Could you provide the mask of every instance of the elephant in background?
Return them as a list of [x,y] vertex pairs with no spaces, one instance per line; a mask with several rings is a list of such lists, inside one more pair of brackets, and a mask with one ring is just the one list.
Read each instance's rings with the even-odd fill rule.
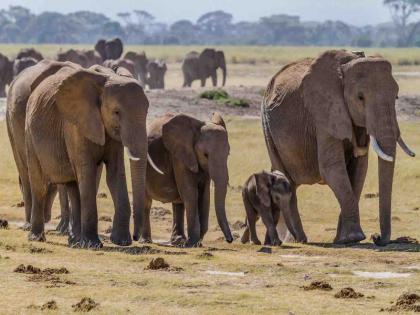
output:
[[[210,180],[214,182],[215,191],[214,202],[218,222],[227,242],[232,242],[233,240],[226,216],[225,203],[228,181],[228,172],[227,161],[230,149],[226,127],[222,117],[216,113],[209,122],[204,122],[183,114],[174,115],[168,114],[152,121],[148,128],[148,139],[149,153],[158,168],[162,170],[163,174],[158,173],[149,162],[147,169],[146,204],[144,213],[134,211],[134,239],[140,239],[145,242],[152,242],[149,212],[154,199],[166,203],[171,202],[173,210],[173,227],[171,239],[171,243],[188,247],[199,246],[208,229],[209,208],[210,200]],[[186,211],[188,234],[188,240],[184,235],[184,211]]]
[[126,59],[130,60],[134,63],[135,73],[135,77],[140,81],[143,86],[145,86],[147,82],[147,78],[148,74],[147,66],[149,62],[147,57],[145,53],[143,52],[138,53],[136,52],[129,51],[124,55],[124,59]]
[[34,65],[38,63],[38,60],[35,59],[31,57],[21,57],[23,58],[16,59],[14,60],[13,69],[13,77],[15,77],[21,72],[25,69]]
[[43,55],[40,52],[33,48],[25,48],[20,50],[16,57],[16,59],[28,58],[32,58],[36,60],[38,62],[44,59]]
[[[292,186],[292,210],[297,211],[296,188],[304,184],[326,184],[331,188],[339,202],[341,210],[339,218],[335,243],[356,243],[366,238],[360,225],[359,202],[368,167],[368,150],[370,142],[378,157],[379,197],[379,212],[381,235],[373,238],[376,245],[385,245],[389,243],[391,235],[391,197],[397,142],[407,154],[414,156],[402,139],[396,116],[395,105],[399,87],[392,75],[392,67],[388,61],[379,57],[365,57],[363,53],[330,50],[323,53],[315,59],[305,59],[285,66],[273,77],[268,86],[264,97],[261,116],[266,143],[273,170],[278,170],[286,174]],[[287,230],[283,218],[279,227],[283,231]]]
[[123,50],[123,44],[120,38],[115,38],[110,40],[101,39],[97,42],[94,48],[98,52],[102,59],[102,61],[108,60],[109,59],[114,60],[118,59],[122,56]]
[[165,87],[165,82],[164,80],[167,69],[166,63],[162,61],[156,61],[150,61],[147,66],[147,70],[149,75],[147,79],[147,83],[150,89],[164,89]]
[[[23,72],[11,85],[7,108],[7,124],[11,143],[25,194],[25,204],[31,207],[30,215],[31,225],[30,240],[45,241],[44,222],[48,205],[54,197],[54,184],[65,184],[68,193],[72,210],[71,218],[72,226],[69,244],[89,248],[97,248],[102,246],[97,229],[96,186],[99,164],[105,163],[107,171],[107,183],[114,201],[115,211],[111,241],[118,245],[128,245],[132,242],[129,230],[130,210],[123,157],[125,148],[130,158],[132,175],[134,210],[141,211],[144,206],[145,188],[145,174],[147,159],[147,149],[146,120],[148,101],[140,85],[133,78],[117,75],[108,69],[98,66],[93,70],[84,69],[75,64],[45,60]],[[21,131],[26,124],[26,132]],[[26,119],[24,112],[26,107]]]
[[213,86],[217,86],[217,69],[219,68],[222,70],[223,78],[222,86],[225,86],[227,73],[225,56],[223,51],[217,51],[214,49],[205,49],[202,53],[198,54],[200,53],[194,51],[187,54],[183,61],[182,68],[184,78],[184,82],[183,87],[191,87],[192,82],[195,80],[201,80],[201,87],[205,86],[207,78],[211,77]]
[[131,60],[127,59],[123,59],[113,60],[109,59],[103,62],[103,66],[111,69],[115,71],[120,67],[127,69],[132,77],[135,78],[135,68],[134,64]]
[[8,57],[0,53],[0,97],[6,97],[6,85],[8,85],[12,82],[13,78],[13,67],[14,61],[9,59]]
[[63,52],[59,52],[56,57],[57,62],[58,61],[63,62],[67,61],[75,63],[85,68],[88,68],[96,64],[102,64],[101,59],[99,55],[92,50],[87,50],[89,51],[74,49],[70,49],[68,50]]

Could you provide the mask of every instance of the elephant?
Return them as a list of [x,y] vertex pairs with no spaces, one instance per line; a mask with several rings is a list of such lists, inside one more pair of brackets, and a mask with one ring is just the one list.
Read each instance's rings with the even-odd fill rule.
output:
[[33,48],[25,48],[20,50],[16,57],[16,59],[28,58],[32,58],[36,60],[38,62],[44,59],[43,55],[40,52]]
[[[98,237],[97,224],[96,187],[101,163],[105,164],[107,171],[107,183],[111,193],[115,208],[111,241],[115,244],[124,246],[131,244],[131,236],[129,231],[130,211],[124,164],[124,148],[129,157],[134,190],[133,197],[133,206],[136,211],[144,207],[145,193],[145,174],[147,159],[146,117],[148,108],[148,101],[140,85],[132,78],[116,74],[108,69],[98,66],[93,69],[85,69],[73,63],[44,60],[20,74],[11,85],[7,106],[7,123],[9,135],[25,194],[25,202],[30,208],[31,230],[28,237],[30,241],[45,241],[44,227],[45,215],[48,205],[54,197],[55,184],[65,185],[70,200],[72,229],[69,238],[69,245],[87,248],[100,248],[102,244]],[[22,133],[22,124],[27,127]],[[26,118],[23,112],[26,107]]]
[[122,67],[128,70],[131,76],[135,77],[135,69],[134,64],[131,60],[127,59],[123,59],[113,60],[109,59],[103,62],[103,66],[104,66],[111,69],[116,69]]
[[[149,163],[147,167],[146,194],[146,205],[144,209],[145,213],[134,212],[134,232],[133,239],[152,243],[150,221],[150,210],[153,200],[172,204],[173,212],[173,223],[171,240],[172,244],[188,247],[200,246],[204,236],[208,229],[210,194],[210,181],[213,180],[215,189],[214,200],[217,219],[227,242],[233,241],[226,215],[225,203],[228,181],[228,172],[227,161],[230,149],[226,127],[221,115],[216,112],[208,123],[184,114],[167,114],[152,121],[148,127],[148,144],[149,154],[156,163],[157,168],[164,172],[160,175]],[[184,211],[186,211],[188,235],[188,240],[184,232]]]
[[94,51],[92,50],[84,51],[86,50],[70,49],[68,50],[63,52],[59,52],[56,57],[56,60],[62,62],[69,61],[77,64],[85,68],[88,68],[96,64],[102,64],[100,56]]
[[260,216],[266,228],[266,233],[264,245],[278,246],[282,244],[277,232],[276,227],[280,217],[280,213],[282,212],[287,224],[287,226],[290,230],[294,230],[294,226],[298,223],[293,220],[297,217],[291,213],[291,199],[292,193],[290,182],[284,174],[278,171],[270,172],[263,171],[250,176],[243,187],[242,191],[242,195],[246,213],[246,222],[247,226],[241,239],[242,244],[248,243],[250,239],[255,245],[261,245],[256,232],[256,223]]
[[104,61],[108,59],[115,60],[120,58],[123,52],[123,44],[120,38],[115,38],[110,40],[99,39],[95,46],[95,50],[98,52],[102,59],[102,61]]
[[23,58],[16,59],[14,60],[13,69],[13,77],[15,77],[21,72],[25,69],[34,65],[38,63],[39,62],[35,59],[31,57],[21,57]]
[[13,78],[13,60],[11,60],[6,56],[0,53],[0,97],[6,97],[6,85],[8,85],[12,82]]
[[[365,239],[360,223],[359,210],[359,202],[368,167],[368,150],[370,142],[378,157],[380,235],[375,235],[374,240],[376,245],[385,245],[389,243],[391,235],[391,197],[397,142],[408,155],[415,156],[402,139],[396,116],[395,101],[398,96],[398,85],[393,77],[391,63],[380,57],[365,57],[363,52],[350,52],[343,50],[327,50],[314,59],[306,59],[286,65],[272,78],[266,90],[261,111],[263,129],[267,148],[273,170],[278,170],[286,174],[292,186],[292,211],[298,213],[296,191],[297,186],[308,184],[326,184],[331,188],[340,205],[341,211],[339,216],[337,232],[334,242],[339,244],[356,243]],[[287,230],[283,218],[278,225],[280,230]],[[297,241],[305,241],[294,234]]]
[[205,86],[207,78],[211,77],[213,86],[217,86],[217,69],[221,68],[223,75],[223,79],[222,86],[225,86],[227,73],[226,65],[225,56],[223,51],[217,51],[214,49],[210,49],[206,48],[200,53],[194,51],[187,54],[183,61],[182,68],[184,78],[184,82],[183,87],[191,87],[192,82],[195,80],[201,80],[201,87]]
[[165,87],[164,79],[167,68],[166,63],[162,61],[150,61],[147,66],[147,70],[149,75],[147,79],[147,83],[150,89],[164,89]]
[[135,77],[140,81],[143,86],[145,87],[148,74],[147,66],[149,62],[147,57],[145,53],[143,52],[139,53],[130,51],[124,55],[124,59],[126,59],[130,60],[134,63],[135,73]]

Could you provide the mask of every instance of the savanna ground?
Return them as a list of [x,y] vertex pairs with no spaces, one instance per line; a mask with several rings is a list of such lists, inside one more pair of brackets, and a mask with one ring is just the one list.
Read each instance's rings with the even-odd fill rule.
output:
[[[19,229],[24,217],[23,209],[15,206],[21,199],[15,167],[0,106],[0,218],[9,220],[9,229],[0,229],[0,313],[8,314],[41,312],[40,307],[53,299],[59,308],[48,312],[67,313],[73,311],[72,306],[87,296],[100,304],[92,311],[107,314],[134,313],[157,314],[248,314],[261,313],[284,314],[372,314],[391,307],[404,292],[420,293],[420,244],[392,244],[383,248],[375,247],[369,239],[354,247],[335,246],[331,244],[335,234],[339,207],[331,191],[324,186],[301,187],[298,193],[301,216],[310,244],[288,244],[272,249],[271,253],[258,252],[262,246],[243,245],[237,240],[231,245],[225,243],[217,226],[214,210],[211,210],[210,228],[201,249],[179,249],[167,246],[163,243],[169,239],[172,215],[170,205],[154,203],[152,222],[153,239],[159,244],[147,245],[135,244],[127,248],[114,247],[108,240],[111,222],[100,220],[99,229],[105,245],[102,250],[94,251],[67,248],[67,238],[49,231],[46,243],[27,243],[27,233]],[[230,108],[197,98],[197,89],[178,90],[181,84],[180,63],[183,54],[198,47],[142,47],[149,56],[168,59],[167,91],[147,92],[151,102],[150,113],[152,117],[167,110],[175,112],[181,111],[205,118],[214,110],[219,110],[225,114],[231,148],[229,160],[230,184],[227,199],[228,216],[234,235],[239,238],[243,231],[241,224],[245,215],[239,188],[250,174],[270,167],[259,122],[257,118],[261,92],[271,76],[286,62],[303,57],[315,55],[325,48],[224,47],[229,62],[228,93],[249,99],[251,106],[247,109]],[[380,53],[394,62],[394,71],[401,88],[399,112],[404,121],[400,125],[406,141],[414,151],[420,152],[420,110],[419,101],[420,79],[418,61],[420,49],[383,49],[368,49],[369,54]],[[393,238],[404,236],[420,239],[420,160],[406,157],[399,151],[396,166],[393,200]],[[362,226],[367,236],[378,231],[377,164],[376,157],[371,151],[369,171],[360,205]],[[49,275],[45,274],[31,275],[13,272],[21,264],[43,268],[67,268],[68,274]],[[99,215],[112,218],[113,210],[111,198],[106,186],[102,182],[98,201]],[[333,296],[344,287],[351,287],[365,296],[356,299],[338,299]],[[150,260],[162,256],[171,267],[166,270],[146,270]],[[302,289],[317,280],[327,281],[333,289],[329,291]],[[47,56],[53,56],[60,46],[37,46]],[[46,229],[53,230],[58,221],[59,210],[56,202],[53,211],[53,219]],[[14,45],[3,45],[0,50],[12,56],[21,47]],[[258,229],[262,241],[264,229],[260,222]]]

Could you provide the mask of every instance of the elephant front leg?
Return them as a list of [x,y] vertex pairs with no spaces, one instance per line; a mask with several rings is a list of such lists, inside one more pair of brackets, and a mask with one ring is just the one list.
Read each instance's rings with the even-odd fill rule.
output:
[[[268,245],[277,246],[281,245],[282,243],[279,238],[278,235],[275,224],[274,223],[274,218],[273,218],[271,209],[265,209],[260,212],[261,218],[267,230],[266,238],[265,243],[264,245]],[[269,236],[269,238],[267,241],[267,236]]]
[[307,237],[304,231],[299,212],[298,208],[296,191],[296,187],[293,185],[291,194],[290,199],[286,198],[281,204],[281,209],[283,212],[283,217],[285,222],[288,229],[292,234],[296,242],[303,243],[307,243]]
[[172,229],[171,240],[170,240],[172,245],[177,246],[181,246],[185,244],[186,240],[186,238],[184,230],[184,213],[185,211],[184,204],[181,203],[179,204],[172,203],[173,215],[173,220]]
[[199,210],[200,232],[200,238],[202,241],[204,237],[208,230],[209,215],[210,201],[210,180],[207,180],[202,186],[200,185],[199,189],[198,204]]
[[212,73],[211,77],[212,81],[213,87],[217,87],[217,72],[213,72],[215,73]]
[[150,214],[152,203],[152,199],[150,198],[146,195],[144,210],[140,224],[141,228],[141,237],[138,239],[140,243],[152,243],[151,228],[150,218]]
[[70,202],[69,224],[68,235],[68,245],[71,247],[77,247],[80,245],[81,233],[81,203],[79,190],[78,186],[76,182],[70,182],[72,183],[67,183],[65,188],[67,192],[68,198]]
[[59,201],[60,201],[61,215],[60,221],[56,228],[56,229],[60,234],[64,235],[68,233],[70,217],[69,199],[65,185],[58,185]]

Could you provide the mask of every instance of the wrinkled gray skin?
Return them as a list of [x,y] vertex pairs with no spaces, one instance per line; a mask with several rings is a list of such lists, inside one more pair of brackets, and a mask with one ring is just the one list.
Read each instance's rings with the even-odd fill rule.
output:
[[167,69],[166,63],[162,61],[159,61],[155,60],[157,61],[152,61],[148,63],[147,68],[149,75],[147,79],[147,83],[150,89],[164,89],[165,87],[165,82],[164,80]]
[[86,50],[69,49],[69,50],[63,52],[59,52],[56,57],[56,60],[62,62],[69,61],[77,64],[85,68],[88,68],[96,64],[101,64],[102,62],[100,57],[95,51],[91,50],[84,51]]
[[107,60],[103,62],[103,66],[115,70],[120,67],[122,67],[126,69],[130,72],[131,76],[135,77],[135,69],[134,64],[131,60],[127,59],[119,59],[117,60]]
[[[362,54],[343,51],[327,51],[314,59],[306,59],[287,65],[273,77],[267,88],[262,107],[262,120],[266,143],[273,169],[285,173],[292,186],[292,210],[297,213],[296,188],[304,184],[326,184],[331,188],[339,202],[341,210],[335,242],[342,244],[358,242],[366,238],[360,226],[359,209],[359,202],[368,166],[368,158],[369,136],[372,137],[375,151],[381,156],[378,160],[379,194],[379,212],[381,235],[374,238],[376,245],[385,245],[389,243],[391,235],[391,198],[397,140],[404,148],[400,133],[395,110],[395,100],[398,94],[398,86],[392,75],[391,65],[386,59],[375,57],[366,57]],[[288,229],[282,219],[278,228],[283,232]]]
[[11,60],[6,56],[0,53],[0,97],[6,97],[6,85],[8,85],[12,82],[13,78],[13,64],[14,64],[13,60]]
[[130,51],[124,55],[124,59],[126,59],[130,60],[134,63],[135,73],[135,77],[141,82],[142,86],[146,86],[147,79],[148,73],[147,66],[149,62],[144,52],[139,53]]
[[98,40],[98,41],[95,46],[95,50],[98,52],[102,59],[102,61],[109,60],[116,60],[120,58],[121,58],[123,51],[123,44],[120,38],[115,38],[111,40],[106,40],[102,39]]
[[43,55],[35,49],[33,48],[25,48],[20,50],[16,57],[16,59],[28,58],[32,58],[36,60],[38,62],[44,59]]
[[225,86],[227,73],[225,57],[223,51],[217,51],[213,49],[206,49],[200,54],[194,51],[187,54],[183,61],[182,68],[184,79],[183,87],[191,87],[192,82],[196,80],[201,80],[201,86],[204,87],[208,78],[211,78],[213,86],[217,86],[217,69],[219,68],[222,70],[223,76],[222,86]]
[[[135,191],[133,195],[134,207],[144,208],[145,173],[147,156],[146,131],[145,125],[148,103],[142,89],[134,79],[120,76],[105,68],[98,66],[91,70],[84,69],[74,64],[48,61],[43,61],[23,72],[13,83],[8,97],[7,122],[10,139],[18,168],[25,196],[25,202],[30,208],[31,231],[28,239],[41,241],[45,240],[44,231],[44,221],[55,193],[55,184],[65,184],[71,206],[72,233],[69,238],[69,245],[93,248],[102,247],[97,231],[96,188],[99,170],[97,166],[104,162],[107,169],[107,181],[116,210],[111,241],[118,245],[128,245],[132,242],[129,230],[130,208],[125,178],[123,146],[127,147],[131,155],[141,160],[131,162],[133,186]],[[27,132],[22,132],[22,116],[27,106],[26,122]],[[24,152],[31,152],[28,156]]]
[[[210,122],[204,122],[183,114],[173,115],[168,114],[152,121],[148,128],[149,153],[159,169],[163,171],[164,175],[157,173],[148,162],[145,213],[134,212],[134,239],[140,239],[144,242],[151,242],[150,211],[153,199],[165,203],[172,202],[173,212],[173,227],[171,241],[174,245],[190,247],[200,246],[202,240],[208,229],[208,225],[210,198],[210,181],[214,182],[214,203],[218,222],[227,242],[232,242],[233,240],[226,216],[225,203],[228,181],[228,172],[227,161],[230,148],[226,127],[220,115],[215,113]],[[187,239],[184,232],[184,212],[186,212],[188,233]]]
[[296,234],[295,226],[300,225],[300,218],[295,222],[296,216],[291,211],[291,197],[292,195],[290,183],[283,173],[278,171],[270,172],[263,172],[254,174],[247,180],[242,190],[242,195],[246,213],[246,222],[247,226],[241,239],[241,243],[247,243],[251,240],[255,245],[261,245],[256,232],[256,223],[260,216],[266,228],[266,233],[264,245],[278,246],[282,244],[277,232],[276,227],[280,217],[281,212],[286,220],[288,228]]
[[14,60],[13,71],[13,76],[15,77],[20,73],[27,68],[32,66],[38,63],[39,62],[35,59],[31,57],[22,57],[22,58]]

